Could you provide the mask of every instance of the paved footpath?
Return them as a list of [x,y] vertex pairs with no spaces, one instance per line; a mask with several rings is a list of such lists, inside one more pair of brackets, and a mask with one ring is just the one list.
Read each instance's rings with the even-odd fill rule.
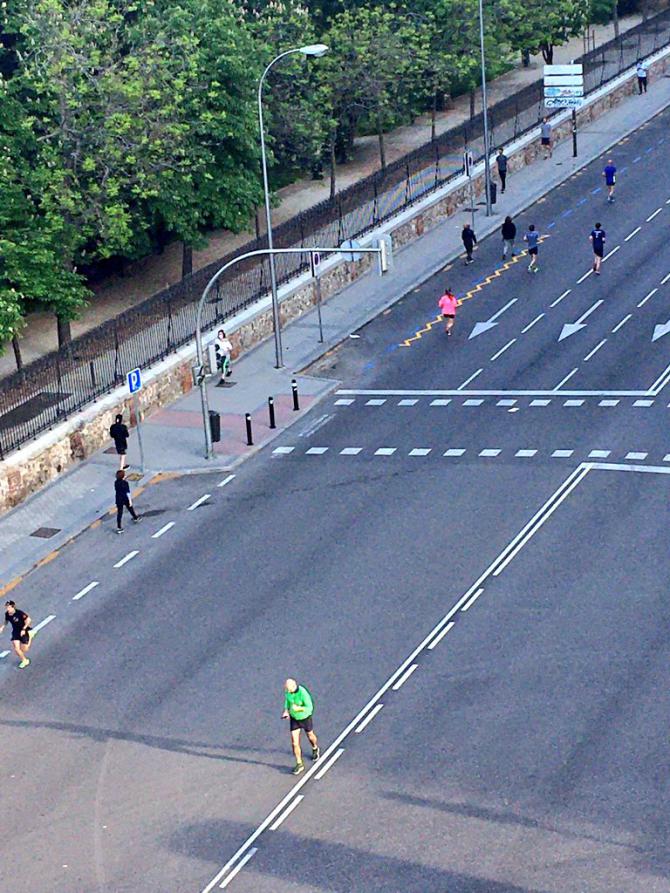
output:
[[[274,345],[271,338],[236,363],[228,387],[208,386],[210,407],[222,413],[222,441],[216,445],[214,460],[206,461],[199,396],[196,390],[148,418],[143,428],[147,471],[139,473],[139,454],[136,433],[132,432],[129,455],[132,486],[144,487],[160,475],[229,469],[274,439],[338,384],[336,376],[331,380],[298,374],[324,352],[353,334],[371,319],[417,287],[461,252],[460,231],[465,215],[457,214],[396,254],[393,273],[383,278],[370,273],[325,303],[323,314],[325,345],[320,345],[315,311],[290,324],[283,333],[285,369],[274,369]],[[0,589],[7,587],[41,561],[50,560],[60,548],[111,509],[116,456],[111,446],[88,460],[0,519],[0,546],[4,557],[0,580]],[[552,160],[540,160],[509,178],[506,194],[500,197],[493,218],[478,217],[477,228],[480,237],[500,227],[503,215],[514,215],[560,183],[566,181],[586,162],[670,103],[670,79],[660,79],[645,96],[632,96],[579,133],[579,159],[573,159],[570,140],[557,145]],[[478,262],[467,269],[472,288],[495,266]],[[407,321],[410,336],[435,315],[432,303],[427,303],[426,317]],[[277,429],[269,429],[267,398],[273,395],[277,408]],[[252,414],[254,447],[247,447],[244,414]],[[292,410],[291,382],[297,378],[301,411]]]

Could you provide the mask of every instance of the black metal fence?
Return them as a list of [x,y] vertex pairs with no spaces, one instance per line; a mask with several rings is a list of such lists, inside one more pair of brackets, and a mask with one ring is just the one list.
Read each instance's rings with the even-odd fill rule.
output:
[[[265,237],[248,242],[245,246],[156,295],[0,381],[0,458],[121,384],[130,368],[150,366],[190,341],[194,337],[196,304],[206,282],[225,262],[242,253],[268,247]],[[462,173],[463,150],[467,147],[477,160],[483,157],[483,114],[452,129],[372,175],[274,228],[275,248],[341,244],[343,240],[361,236]],[[592,92],[643,58],[670,43],[670,10],[665,11],[579,58],[584,64],[585,92]],[[260,299],[269,290],[269,262],[255,258],[237,265],[221,279],[205,311],[204,328],[211,328]],[[491,145],[503,145],[538,125],[544,113],[542,80],[537,81],[489,108]],[[278,280],[283,284],[307,268],[308,256],[280,255],[276,260]]]

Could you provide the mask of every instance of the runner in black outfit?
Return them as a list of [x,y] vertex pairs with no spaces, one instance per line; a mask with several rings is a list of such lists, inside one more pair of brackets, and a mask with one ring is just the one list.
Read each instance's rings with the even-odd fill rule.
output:
[[130,488],[128,483],[125,479],[125,472],[121,470],[116,471],[115,490],[115,498],[117,513],[117,533],[123,533],[122,520],[124,508],[128,509],[135,523],[141,520],[134,510],[130,496]]
[[11,643],[15,653],[19,659],[19,668],[23,669],[30,665],[30,660],[27,655],[34,634],[31,628],[31,618],[27,613],[17,608],[14,601],[9,600],[4,604],[6,608],[4,622],[0,627],[0,633],[3,631],[8,623],[12,625]]

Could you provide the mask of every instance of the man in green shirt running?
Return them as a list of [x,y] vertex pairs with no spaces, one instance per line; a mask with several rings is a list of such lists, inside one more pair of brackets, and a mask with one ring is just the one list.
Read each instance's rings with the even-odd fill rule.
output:
[[285,681],[285,700],[282,718],[290,720],[290,726],[292,746],[296,761],[293,774],[298,775],[304,771],[300,736],[301,730],[304,730],[312,746],[312,760],[319,759],[320,753],[317,737],[313,730],[313,700],[308,690],[303,686],[298,684],[295,679],[290,678]]

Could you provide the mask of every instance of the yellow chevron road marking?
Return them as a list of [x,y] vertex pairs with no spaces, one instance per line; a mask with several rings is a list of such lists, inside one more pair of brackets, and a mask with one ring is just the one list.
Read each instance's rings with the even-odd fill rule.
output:
[[[502,275],[506,271],[519,262],[524,258],[528,256],[528,251],[524,249],[490,274],[481,282],[476,285],[462,296],[457,302],[457,306],[461,306],[465,300],[469,300]],[[414,335],[399,343],[399,347],[409,347],[414,343],[418,341],[434,327],[443,320],[442,315],[438,314],[437,316],[425,323],[423,327],[416,331]],[[540,237],[539,242],[541,243],[550,237],[548,233]]]

